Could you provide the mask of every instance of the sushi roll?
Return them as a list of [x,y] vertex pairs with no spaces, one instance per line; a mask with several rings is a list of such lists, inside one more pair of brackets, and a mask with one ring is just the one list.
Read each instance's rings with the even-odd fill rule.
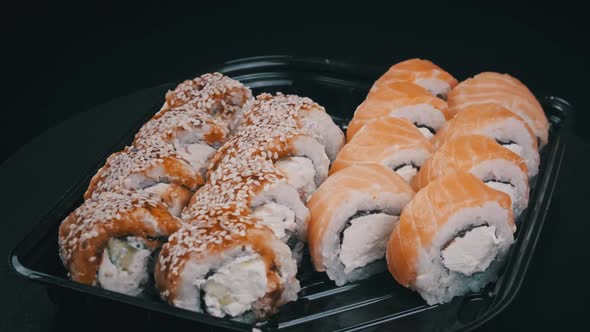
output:
[[[297,266],[288,247],[267,228],[257,223],[255,218],[249,212],[230,205],[212,205],[208,205],[207,212],[194,217],[189,223],[170,237],[168,243],[163,246],[155,268],[155,279],[161,298],[174,306],[219,317],[245,316],[252,312],[259,320],[277,311],[279,306],[287,302],[296,300],[300,286],[296,278]],[[210,216],[208,211],[218,212]]]
[[210,174],[220,168],[226,168],[240,158],[248,159],[257,158],[268,160],[274,164],[276,168],[282,172],[287,182],[295,188],[303,201],[327,178],[330,162],[321,144],[313,137],[300,130],[283,127],[276,130],[250,126],[247,134],[243,131],[235,136],[220,149],[210,165]]
[[516,218],[528,206],[529,194],[528,171],[524,159],[508,149],[504,148],[493,139],[485,136],[477,135],[459,137],[443,145],[424,163],[417,176],[413,178],[412,185],[414,190],[418,191],[437,178],[456,171],[468,172],[476,176],[491,188],[502,191],[510,196],[515,216]]
[[342,170],[329,177],[311,197],[307,205],[311,216],[308,232],[309,249],[313,264],[317,271],[325,271],[330,279],[340,286],[348,282],[362,279],[386,269],[386,264],[383,258],[385,254],[386,244],[403,208],[413,197],[414,191],[400,176],[387,167],[377,164],[367,164],[365,165],[353,165]]
[[145,192],[123,191],[119,193],[106,192],[88,199],[62,222],[59,229],[59,251],[60,257],[71,279],[84,284],[93,285],[113,291],[133,295],[139,294],[145,286],[151,273],[150,266],[152,256],[168,237],[181,227],[181,221],[170,214],[165,205],[161,203],[157,197]]
[[548,143],[548,136],[549,122],[539,102],[527,87],[517,79],[509,75],[492,72],[484,72],[462,82],[450,92],[448,100],[449,109],[452,114],[458,113],[468,108],[487,103],[491,103],[499,105],[520,116],[528,124],[535,134],[538,139],[539,149]]
[[83,198],[87,199],[103,192],[118,192],[125,189],[134,190],[142,190],[156,193],[166,204],[174,215],[178,216],[191,197],[194,190],[204,183],[200,169],[195,169],[186,161],[180,158],[172,146],[159,140],[155,139],[149,148],[139,148],[131,146],[122,151],[112,154],[107,160],[104,166],[94,175]]
[[439,148],[446,143],[461,136],[480,135],[491,137],[504,147],[514,152],[520,156],[525,160],[528,170],[529,177],[536,175],[539,167],[540,158],[534,133],[522,118],[499,105],[493,104],[483,104],[477,106],[471,107],[457,114],[451,121],[447,122],[433,140],[434,148]]
[[447,105],[445,101],[432,95],[425,89],[415,84],[408,82],[391,82],[374,88],[370,91],[365,101],[359,105],[355,112],[352,120],[349,124],[347,131],[347,141],[351,140],[358,130],[368,123],[374,121],[380,121],[388,117],[403,118],[407,119],[416,125],[426,138],[431,138],[446,121],[451,118],[447,110]]
[[399,221],[392,233],[387,246],[387,259],[389,271],[400,284],[415,290],[430,304],[449,302],[453,297],[463,295],[471,291],[478,291],[488,283],[496,280],[498,271],[501,267],[511,245],[514,241],[513,234],[516,230],[509,195],[486,186],[479,178],[468,173],[456,172],[435,180],[416,194],[411,202],[404,208]]
[[289,185],[280,171],[274,167],[272,162],[261,157],[255,158],[237,158],[213,172],[209,180],[193,197],[187,208],[182,213],[183,220],[190,220],[201,214],[206,214],[209,205],[213,203],[221,205],[226,204],[234,204],[243,209],[249,209],[253,218],[257,218],[258,222],[272,230],[279,239],[288,244],[293,251],[293,255],[299,260],[302,254],[303,244],[306,240],[306,234],[309,215],[309,211],[302,202],[296,189]]
[[430,61],[421,59],[414,58],[398,63],[394,65],[373,84],[373,89],[385,84],[392,82],[410,82],[418,85],[426,89],[433,95],[446,100],[448,93],[456,86],[458,82],[454,77],[444,70]]
[[281,93],[274,95],[263,93],[256,97],[256,100],[245,115],[245,122],[247,126],[256,125],[264,125],[274,127],[282,127],[297,128],[303,130],[309,135],[313,137],[325,148],[325,152],[331,162],[345,143],[344,133],[334,122],[324,108],[309,98],[292,95],[285,95]]
[[369,123],[359,130],[352,140],[345,145],[338,155],[330,170],[330,174],[334,174],[340,170],[355,164],[363,164],[376,163],[381,164],[393,170],[409,183],[417,173],[424,162],[434,151],[433,146],[411,122],[402,118],[386,118],[386,119]]
[[204,111],[208,114],[221,121],[232,131],[241,121],[242,114],[248,106],[252,99],[252,95],[251,90],[238,81],[232,79],[217,72],[215,73],[207,73],[201,76],[191,80],[187,80],[181,83],[173,90],[167,92],[164,104],[159,112],[155,116],[156,118],[161,116],[170,110],[178,107],[187,105]]
[[227,128],[221,123],[201,110],[194,109],[185,106],[186,109],[180,108],[171,110],[160,117],[151,120],[144,124],[135,137],[133,145],[141,149],[148,149],[155,145],[158,145],[163,143],[171,145],[179,158],[188,162],[193,169],[197,169],[201,177],[205,177],[211,158],[214,156],[217,150],[227,139],[229,132]]
[[[288,184],[292,185],[299,193],[303,202],[323,182],[328,175],[330,160],[326,153],[327,148],[318,141],[317,137],[313,135],[301,125],[300,107],[296,107],[284,101],[262,107],[263,103],[258,100],[251,112],[245,115],[245,121],[232,138],[219,149],[210,166],[210,172],[228,163],[234,162],[238,158],[249,158],[260,157],[270,160],[284,175]],[[297,97],[292,97],[297,101],[303,98]],[[263,112],[259,107],[267,110]]]

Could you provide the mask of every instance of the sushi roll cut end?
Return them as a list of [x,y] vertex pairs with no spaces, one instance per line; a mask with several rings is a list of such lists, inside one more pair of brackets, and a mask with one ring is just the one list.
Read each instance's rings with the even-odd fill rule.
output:
[[140,293],[148,279],[148,265],[152,252],[143,242],[140,238],[134,237],[128,237],[124,239],[114,238],[110,239],[103,253],[97,276],[98,284],[103,288],[122,293],[133,295],[137,295]]
[[487,284],[496,280],[500,269],[511,245],[514,241],[513,234],[515,228],[510,198],[504,193],[492,189],[474,176],[468,173],[458,171],[437,179],[418,192],[401,214],[400,221],[392,233],[388,244],[387,257],[389,271],[400,284],[418,291],[428,304],[444,303],[471,291],[476,292]]
[[[292,257],[289,248],[266,227],[257,225],[249,226],[245,229],[226,232],[215,226],[213,230],[195,225],[187,225],[171,237],[169,242],[162,249],[155,270],[155,280],[161,296],[174,306],[193,311],[206,313],[218,317],[245,317],[252,313],[260,320],[277,311],[279,306],[286,302],[295,300],[300,287],[295,277],[297,269],[296,262]],[[239,220],[250,223],[251,217],[245,215],[234,219],[230,223]]]
[[311,215],[308,236],[311,258],[317,271],[325,271],[338,286],[348,282],[363,279],[386,269],[384,258],[388,237],[398,221],[400,212],[413,196],[414,192],[408,184],[392,170],[380,164],[351,165],[329,177],[311,197],[308,203]]

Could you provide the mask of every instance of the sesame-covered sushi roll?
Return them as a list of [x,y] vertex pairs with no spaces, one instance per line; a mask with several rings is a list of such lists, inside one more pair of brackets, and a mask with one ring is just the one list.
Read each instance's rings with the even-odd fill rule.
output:
[[471,291],[478,291],[487,284],[495,280],[511,245],[514,241],[513,234],[516,230],[509,196],[503,192],[492,189],[475,176],[465,172],[454,172],[449,175],[438,178],[418,192],[402,212],[399,222],[392,233],[387,246],[387,259],[389,270],[395,279],[402,285],[418,291],[428,304],[449,302],[453,297],[463,295]]
[[344,133],[334,122],[330,116],[323,107],[309,98],[292,95],[285,95],[279,92],[274,96],[267,93],[263,93],[256,97],[256,100],[245,115],[245,121],[247,125],[252,125],[276,127],[285,127],[301,129],[313,137],[325,148],[325,152],[331,162],[345,143]]
[[205,182],[200,169],[193,168],[190,163],[180,157],[176,152],[173,146],[160,140],[154,140],[149,148],[139,148],[131,146],[122,151],[112,154],[107,160],[104,166],[93,177],[87,190],[84,195],[85,200],[103,192],[118,192],[125,189],[149,191],[158,195],[167,205],[171,212],[177,217],[191,198],[192,192]]
[[153,147],[157,147],[163,143],[171,145],[177,157],[189,163],[192,168],[198,170],[201,177],[205,177],[211,159],[215,154],[217,150],[227,139],[229,132],[227,128],[220,122],[203,111],[192,108],[188,106],[184,106],[176,109],[172,109],[161,116],[153,119],[144,124],[135,137],[133,145],[141,149],[148,149]]
[[[325,113],[324,111],[312,111],[307,109],[306,105],[312,108],[313,104],[306,104],[306,98],[279,95],[275,97],[264,95],[258,97],[252,108],[245,116],[245,121],[229,142],[220,148],[211,165],[212,171],[235,159],[261,157],[270,160],[284,175],[288,184],[292,185],[299,193],[303,202],[327,178],[330,160],[326,152],[334,149],[337,153],[343,140],[343,136],[335,141],[324,140],[329,143],[325,147],[312,132],[303,123],[304,115],[308,115],[314,112]],[[335,129],[341,134],[340,130],[331,120],[325,127]]]
[[528,171],[524,159],[508,149],[504,148],[492,138],[478,135],[462,136],[448,142],[439,148],[423,165],[418,174],[412,181],[413,188],[418,191],[437,178],[456,171],[468,172],[476,176],[491,188],[504,192],[510,196],[514,213],[517,218],[527,206],[529,197]]
[[234,317],[253,312],[260,320],[277,311],[278,307],[287,302],[296,300],[300,286],[296,278],[297,266],[288,247],[265,226],[259,225],[247,209],[243,210],[230,205],[212,206],[207,210],[216,212],[213,216],[206,213],[195,216],[188,224],[171,236],[168,243],[162,248],[155,270],[156,286],[162,298],[174,306],[219,317]]
[[410,82],[418,85],[429,91],[432,95],[446,100],[447,96],[451,90],[456,86],[458,82],[454,77],[444,70],[430,61],[421,59],[414,58],[398,63],[394,65],[373,84],[373,89],[391,82]]
[[504,147],[514,152],[520,156],[525,160],[528,170],[529,177],[536,175],[539,167],[540,158],[537,146],[537,141],[533,132],[524,120],[519,116],[496,104],[483,104],[477,106],[471,107],[464,110],[459,113],[441,129],[432,141],[436,148],[439,148],[446,143],[461,136],[480,135],[491,137]]
[[260,158],[270,161],[284,176],[287,183],[295,188],[303,201],[327,178],[329,169],[329,160],[325,153],[324,149],[315,138],[300,129],[285,127],[267,128],[251,125],[237,134],[220,149],[210,165],[211,173],[220,168],[225,168],[240,159],[253,159]]
[[415,176],[424,162],[434,151],[433,146],[411,122],[402,118],[387,118],[380,121],[371,122],[360,129],[353,139],[344,146],[338,155],[330,170],[330,175],[354,164],[362,164],[379,163],[393,170],[408,182]]
[[180,228],[182,222],[170,214],[165,206],[157,197],[145,192],[123,191],[119,193],[106,192],[88,199],[62,222],[59,229],[59,249],[60,257],[72,280],[85,284],[94,285],[110,290],[131,295],[137,295],[143,290],[149,278],[152,255],[170,235]]
[[275,167],[271,161],[261,157],[254,157],[245,158],[235,158],[229,161],[212,173],[207,183],[194,195],[189,204],[182,214],[183,220],[190,220],[201,214],[207,214],[210,204],[234,204],[241,209],[250,209],[252,218],[257,218],[258,222],[272,230],[279,239],[288,244],[293,251],[293,256],[300,260],[303,244],[306,240],[306,234],[309,215],[309,211],[303,203],[296,189],[288,184],[282,173]]
[[251,100],[252,96],[250,89],[238,81],[232,79],[219,73],[208,73],[191,80],[187,80],[179,84],[174,90],[170,91],[166,94],[166,100],[160,111],[154,117],[159,117],[170,110],[181,106],[188,105],[204,111],[215,118],[223,122],[230,130],[235,128],[241,120],[242,114]]
[[386,244],[403,208],[413,197],[414,191],[403,179],[392,170],[379,164],[369,164],[365,165],[352,165],[330,176],[311,197],[308,203],[311,217],[308,232],[310,254],[316,271],[326,271],[327,275],[338,285],[365,278],[371,275],[386,270],[386,264],[384,259]]
[[365,124],[375,121],[380,121],[386,118],[404,118],[415,124],[420,130],[426,138],[431,138],[439,129],[451,116],[447,109],[447,105],[445,101],[432,95],[425,89],[418,85],[408,82],[390,82],[379,86],[370,91],[364,102],[359,105],[355,112],[352,120],[349,124],[346,135],[348,142]]

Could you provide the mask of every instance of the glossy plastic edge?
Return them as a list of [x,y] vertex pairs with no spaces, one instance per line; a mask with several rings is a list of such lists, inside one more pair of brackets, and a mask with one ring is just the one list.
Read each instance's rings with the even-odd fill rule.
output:
[[[514,300],[518,294],[526,277],[526,274],[533,258],[536,247],[548,214],[554,192],[558,181],[563,159],[566,149],[560,129],[560,134],[556,135],[554,143],[556,146],[546,162],[549,168],[545,170],[548,174],[543,177],[543,182],[536,185],[544,190],[538,193],[542,196],[536,200],[541,203],[534,215],[528,215],[527,218],[535,220],[534,224],[527,228],[527,234],[533,236],[527,240],[531,241],[523,249],[527,252],[518,254],[521,261],[512,262],[516,270],[511,272],[511,280],[505,281],[509,283],[503,290],[501,296],[494,299],[494,301],[479,317],[460,328],[456,331],[471,331],[481,326],[495,317],[507,308]],[[554,109],[558,109],[563,113],[567,123],[571,117],[572,109],[572,105],[564,99],[553,96],[548,96],[544,98],[546,103],[551,103]],[[566,122],[563,127],[568,127]]]

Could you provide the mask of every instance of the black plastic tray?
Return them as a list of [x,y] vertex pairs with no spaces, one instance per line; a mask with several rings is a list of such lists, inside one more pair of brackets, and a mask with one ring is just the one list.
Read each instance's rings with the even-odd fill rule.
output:
[[[502,311],[512,300],[521,286],[545,220],[558,175],[565,147],[562,137],[571,105],[558,97],[541,97],[540,100],[552,125],[549,143],[542,152],[540,172],[533,182],[529,207],[522,215],[514,244],[500,279],[479,293],[457,298],[444,305],[427,306],[418,294],[399,286],[387,272],[365,280],[337,287],[322,273],[314,272],[307,259],[300,269],[299,277],[302,287],[298,301],[284,306],[279,313],[267,321],[254,325],[230,319],[221,319],[173,307],[161,302],[153,290],[147,290],[136,298],[76,283],[68,279],[58,257],[57,232],[60,222],[81,203],[82,195],[91,177],[108,156],[97,156],[96,167],[88,171],[88,175],[63,195],[62,199],[38,224],[34,229],[11,253],[10,262],[13,269],[23,276],[46,285],[51,299],[62,308],[83,308],[94,316],[108,315],[112,319],[133,320],[136,327],[139,322],[148,325],[198,325],[202,331],[223,329],[251,331],[254,327],[261,330],[290,330],[349,331],[364,329],[405,331],[458,330],[469,330],[479,326]],[[207,71],[220,71],[251,87],[254,93],[278,91],[308,96],[323,105],[339,124],[346,125],[357,105],[364,99],[371,84],[386,68],[350,64],[323,59],[304,59],[285,56],[266,56],[226,62],[221,66],[207,68]],[[133,135],[146,120],[157,111],[163,100],[163,96],[153,96],[157,101],[152,109],[146,109],[144,118],[111,151],[116,151],[131,142]]]

